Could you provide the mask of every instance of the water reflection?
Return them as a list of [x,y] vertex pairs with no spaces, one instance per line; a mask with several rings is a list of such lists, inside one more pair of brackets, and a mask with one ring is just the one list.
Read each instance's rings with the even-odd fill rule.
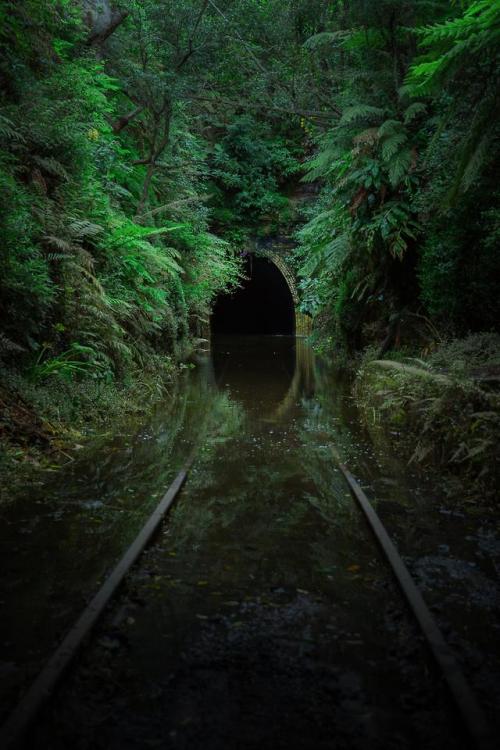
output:
[[[171,747],[210,750],[240,746],[239,738],[252,738],[247,747],[295,747],[296,736],[304,740],[300,748],[330,747],[332,737],[345,737],[339,748],[389,747],[368,741],[381,736],[388,741],[394,729],[411,738],[421,724],[417,715],[409,718],[401,696],[403,671],[411,700],[416,693],[429,695],[425,708],[430,711],[435,725],[446,720],[439,687],[427,670],[425,654],[415,653],[413,631],[393,629],[390,642],[398,658],[388,659],[386,615],[396,598],[389,575],[328,451],[332,439],[352,453],[356,443],[345,406],[346,383],[316,365],[308,345],[294,339],[270,337],[257,339],[216,338],[212,358],[190,379],[197,418],[192,426],[202,435],[197,460],[164,530],[132,575],[132,595],[119,606],[129,608],[132,622],[120,631],[127,648],[118,648],[107,673],[97,667],[104,659],[98,639],[85,674],[65,691],[78,699],[58,702],[58,720],[66,727],[61,746],[71,746],[76,733],[85,750],[99,746],[97,734],[80,718],[105,705],[106,715],[99,727],[110,748],[136,747],[138,726],[141,746],[162,746],[164,736],[174,737]],[[451,750],[460,746],[439,729],[439,745],[414,745]],[[43,749],[55,728],[49,724],[34,746]],[[136,607],[137,598],[147,606]]]
[[[213,351],[179,379],[176,391],[149,415],[127,420],[113,436],[101,439],[80,459],[35,488],[31,487],[4,513],[0,565],[5,613],[0,620],[0,673],[6,710],[81,608],[86,598],[134,536],[196,441],[200,452],[188,482],[169,519],[158,563],[158,607],[138,626],[135,658],[137,666],[174,664],[185,645],[183,639],[209,618],[218,618],[246,634],[248,640],[240,644],[246,659],[252,637],[271,644],[283,637],[294,644],[298,620],[311,642],[325,640],[316,657],[320,666],[336,651],[328,632],[357,632],[348,653],[335,656],[350,667],[357,662],[368,691],[376,673],[363,674],[367,655],[378,652],[381,665],[386,662],[384,623],[373,626],[373,613],[392,596],[385,586],[386,567],[381,566],[366,528],[331,457],[330,445],[334,441],[354,473],[376,488],[380,500],[415,507],[416,495],[405,488],[407,465],[396,456],[390,458],[396,480],[389,486],[357,421],[350,397],[350,382],[332,366],[315,358],[305,340],[288,337],[220,337],[213,339]],[[235,626],[228,621],[220,602],[235,608]],[[413,518],[401,525],[399,537],[415,525]],[[392,679],[396,697],[399,690],[398,664]],[[291,649],[290,659],[299,666],[301,655]],[[162,660],[157,657],[159,638],[165,646]],[[262,631],[260,623],[268,618],[269,632]]]
[[216,383],[220,390],[226,390],[231,397],[239,401],[249,414],[257,412],[268,415],[285,398],[293,379],[296,367],[296,351],[295,338],[271,336],[267,337],[219,337],[214,338],[213,347],[213,362]]
[[213,362],[215,381],[219,389],[226,392],[243,406],[248,416],[275,421],[285,418],[290,409],[297,404],[301,397],[311,398],[314,393],[314,370],[312,349],[304,340],[286,336],[244,337],[217,336],[213,342]]
[[[260,487],[263,482],[278,493],[291,448],[292,434],[285,425],[296,417],[302,397],[314,394],[314,371],[311,352],[301,339],[274,337],[217,337],[210,355],[200,360],[195,370],[183,373],[174,390],[146,419],[141,414],[123,422],[113,435],[100,437],[83,456],[57,473],[48,473],[39,486],[28,486],[10,507],[3,509],[0,568],[2,579],[3,613],[0,624],[0,662],[9,665],[1,688],[9,694],[35,673],[40,661],[73,620],[83,603],[134,536],[196,441],[201,443],[202,474],[196,475],[209,487],[212,470],[229,452],[244,459],[249,481]],[[256,477],[252,464],[258,452],[264,450],[264,434],[275,463],[266,476]],[[246,491],[247,479],[232,473],[222,490],[229,501]],[[203,509],[192,509],[192,518],[180,535],[189,534],[196,526],[198,535],[211,502]],[[280,422],[284,431],[281,436],[269,431]],[[236,505],[229,513],[239,515]]]

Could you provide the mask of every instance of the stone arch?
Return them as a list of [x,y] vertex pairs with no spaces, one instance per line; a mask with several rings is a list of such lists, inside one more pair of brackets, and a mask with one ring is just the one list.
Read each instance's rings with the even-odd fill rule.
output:
[[282,257],[278,253],[270,251],[258,253],[269,259],[280,271],[286,281],[292,297],[295,306],[299,305],[299,297],[294,276],[290,269]]
[[268,259],[278,268],[285,280],[289,289],[293,301],[295,314],[295,335],[300,336],[306,336],[311,333],[312,323],[310,316],[303,313],[299,310],[299,296],[294,273],[280,254],[269,250],[261,251],[257,254]]

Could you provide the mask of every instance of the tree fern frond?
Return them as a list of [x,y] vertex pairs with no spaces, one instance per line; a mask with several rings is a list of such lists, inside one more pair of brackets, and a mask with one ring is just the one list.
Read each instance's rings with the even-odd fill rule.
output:
[[67,260],[71,258],[71,257],[72,256],[65,253],[57,253],[51,252],[53,253],[47,253],[45,257],[49,261],[53,262],[57,262]]
[[11,120],[4,116],[0,114],[0,138],[7,140],[14,140],[19,142],[23,142],[26,140],[19,130]]
[[427,106],[422,102],[414,102],[408,106],[404,113],[404,123],[407,124],[411,123],[415,118],[427,111]]
[[393,135],[385,139],[382,144],[382,157],[385,162],[390,162],[392,158],[400,149],[403,144],[407,142],[407,136],[404,132],[400,132]]
[[340,123],[342,126],[360,120],[372,121],[384,116],[385,110],[379,107],[363,104],[358,104],[350,107],[345,110],[341,118]]
[[321,32],[313,35],[306,40],[303,45],[304,48],[312,50],[325,45],[332,45],[343,42],[351,36],[351,31],[347,30],[339,30],[334,32]]
[[492,136],[490,132],[487,132],[478,142],[474,151],[469,158],[466,166],[463,171],[463,175],[461,180],[464,191],[468,190],[479,174],[487,159],[490,144],[492,140]]
[[75,219],[69,223],[69,229],[73,236],[80,239],[88,237],[93,237],[103,232],[104,228],[100,225],[99,225],[87,220]]
[[68,258],[73,249],[73,245],[69,242],[63,238],[52,235],[46,235],[42,238],[44,242],[59,249],[65,253]]
[[24,347],[12,341],[0,331],[0,356],[2,352],[15,352],[19,353],[27,351]]
[[463,15],[453,19],[417,30],[421,46],[431,49],[426,59],[413,64],[407,76],[407,85],[413,94],[429,93],[444,79],[449,78],[459,69],[461,62],[466,56],[483,54],[486,50],[496,51],[500,42],[500,0],[476,0],[464,11]]
[[395,154],[388,166],[389,178],[392,186],[396,187],[407,174],[413,162],[413,155],[411,149],[402,149]]
[[52,176],[60,177],[66,180],[69,180],[69,174],[63,165],[53,157],[44,157],[34,155],[33,160],[37,165],[41,167],[43,171]]
[[402,126],[400,120],[389,119],[384,121],[378,129],[378,133],[379,137],[385,137],[391,135],[400,130]]
[[324,249],[324,257],[331,270],[337,270],[347,259],[351,250],[351,238],[349,232],[344,232],[326,245]]

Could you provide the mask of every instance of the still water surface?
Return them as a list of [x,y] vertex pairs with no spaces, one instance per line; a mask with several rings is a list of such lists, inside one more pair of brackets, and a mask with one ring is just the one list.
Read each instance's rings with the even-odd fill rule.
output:
[[[413,623],[334,462],[329,448],[334,443],[370,494],[417,576],[430,604],[456,617],[448,630],[455,638],[465,662],[492,640],[499,599],[494,574],[499,549],[492,527],[437,504],[423,477],[412,476],[403,460],[372,444],[358,422],[347,379],[331,365],[314,357],[306,341],[289,337],[218,337],[194,370],[184,374],[168,404],[158,406],[152,415],[125,423],[119,434],[100,439],[80,460],[22,496],[4,514],[2,554],[2,691],[8,708],[139,529],[195,443],[199,454],[187,483],[162,533],[135,569],[116,605],[38,733],[37,746],[67,747],[78,734],[81,747],[338,747],[461,747],[461,728]],[[486,695],[497,689],[493,664],[478,671],[477,686]]]

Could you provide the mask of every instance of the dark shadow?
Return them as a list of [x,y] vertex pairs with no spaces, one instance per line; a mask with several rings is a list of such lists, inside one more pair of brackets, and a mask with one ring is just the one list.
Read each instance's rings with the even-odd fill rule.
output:
[[276,335],[293,335],[295,324],[294,304],[287,282],[279,269],[270,261],[262,257],[249,256],[246,262],[245,274],[248,278],[242,282],[242,286],[232,294],[222,295],[217,300],[212,317],[212,330],[213,334]]

